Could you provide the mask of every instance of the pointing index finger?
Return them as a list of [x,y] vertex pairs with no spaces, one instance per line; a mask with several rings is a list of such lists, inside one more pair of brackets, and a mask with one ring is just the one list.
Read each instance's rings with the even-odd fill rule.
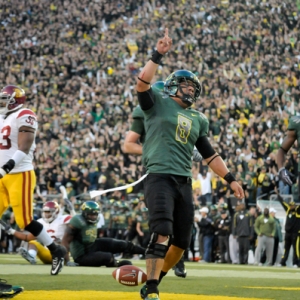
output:
[[166,28],[165,31],[165,37],[168,37],[168,28]]

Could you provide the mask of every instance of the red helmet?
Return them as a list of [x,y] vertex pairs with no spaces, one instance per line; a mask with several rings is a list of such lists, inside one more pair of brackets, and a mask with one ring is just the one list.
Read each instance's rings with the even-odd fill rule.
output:
[[60,208],[57,202],[55,201],[47,201],[43,206],[43,210],[42,217],[45,222],[50,223],[57,217],[60,211]]
[[3,88],[0,93],[0,114],[4,115],[8,112],[13,111],[21,107],[24,103],[26,99],[26,97],[25,93],[23,89],[17,86],[13,85],[8,85]]

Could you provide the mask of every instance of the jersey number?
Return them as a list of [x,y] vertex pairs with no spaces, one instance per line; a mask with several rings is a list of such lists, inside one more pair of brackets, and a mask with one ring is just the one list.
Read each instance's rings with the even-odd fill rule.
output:
[[187,118],[183,116],[179,115],[178,118],[178,124],[176,130],[176,141],[178,141],[184,144],[186,144],[188,140],[188,136],[189,137],[192,125],[192,121]]
[[0,149],[2,150],[6,150],[11,148],[11,139],[9,137],[11,132],[11,128],[10,126],[6,126],[2,128],[0,138]]

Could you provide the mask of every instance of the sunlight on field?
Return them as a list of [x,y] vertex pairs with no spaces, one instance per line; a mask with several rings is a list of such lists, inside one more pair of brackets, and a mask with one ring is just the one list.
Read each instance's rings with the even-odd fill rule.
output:
[[[55,300],[60,299],[69,300],[95,300],[93,299],[110,300],[114,299],[123,300],[136,300],[140,299],[139,293],[125,292],[111,292],[89,291],[63,291],[26,291],[18,296],[17,299],[22,300],[34,300],[38,299],[49,300]],[[175,298],[180,299],[189,300],[266,300],[268,299],[256,298],[243,298],[237,297],[217,296],[197,295],[177,294],[174,298],[174,294],[161,293],[161,300],[174,300]]]

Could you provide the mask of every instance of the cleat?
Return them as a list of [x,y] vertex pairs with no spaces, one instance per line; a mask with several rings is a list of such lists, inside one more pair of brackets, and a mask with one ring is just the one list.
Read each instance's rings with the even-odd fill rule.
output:
[[147,295],[146,292],[147,294],[147,285],[146,284],[144,285],[143,286],[140,291],[140,295],[141,299],[145,299]]
[[159,297],[160,296],[156,293],[150,293],[152,294],[148,294],[145,299],[146,300],[151,300],[149,299],[154,300],[160,300]]
[[174,272],[177,277],[180,277],[185,278],[187,276],[187,272],[185,268],[184,261],[182,258],[175,266],[175,270]]
[[51,275],[57,275],[62,269],[64,265],[64,258],[67,252],[65,248],[66,247],[60,246],[62,245],[57,245],[57,249],[52,253],[52,262]]
[[34,257],[30,255],[28,251],[26,251],[28,250],[22,247],[20,247],[19,250],[20,255],[31,264],[34,265],[37,263]]
[[6,298],[4,299],[12,298],[22,292],[23,292],[24,288],[20,286],[14,286],[7,284],[6,285],[6,280],[4,280],[0,279],[0,298]]

